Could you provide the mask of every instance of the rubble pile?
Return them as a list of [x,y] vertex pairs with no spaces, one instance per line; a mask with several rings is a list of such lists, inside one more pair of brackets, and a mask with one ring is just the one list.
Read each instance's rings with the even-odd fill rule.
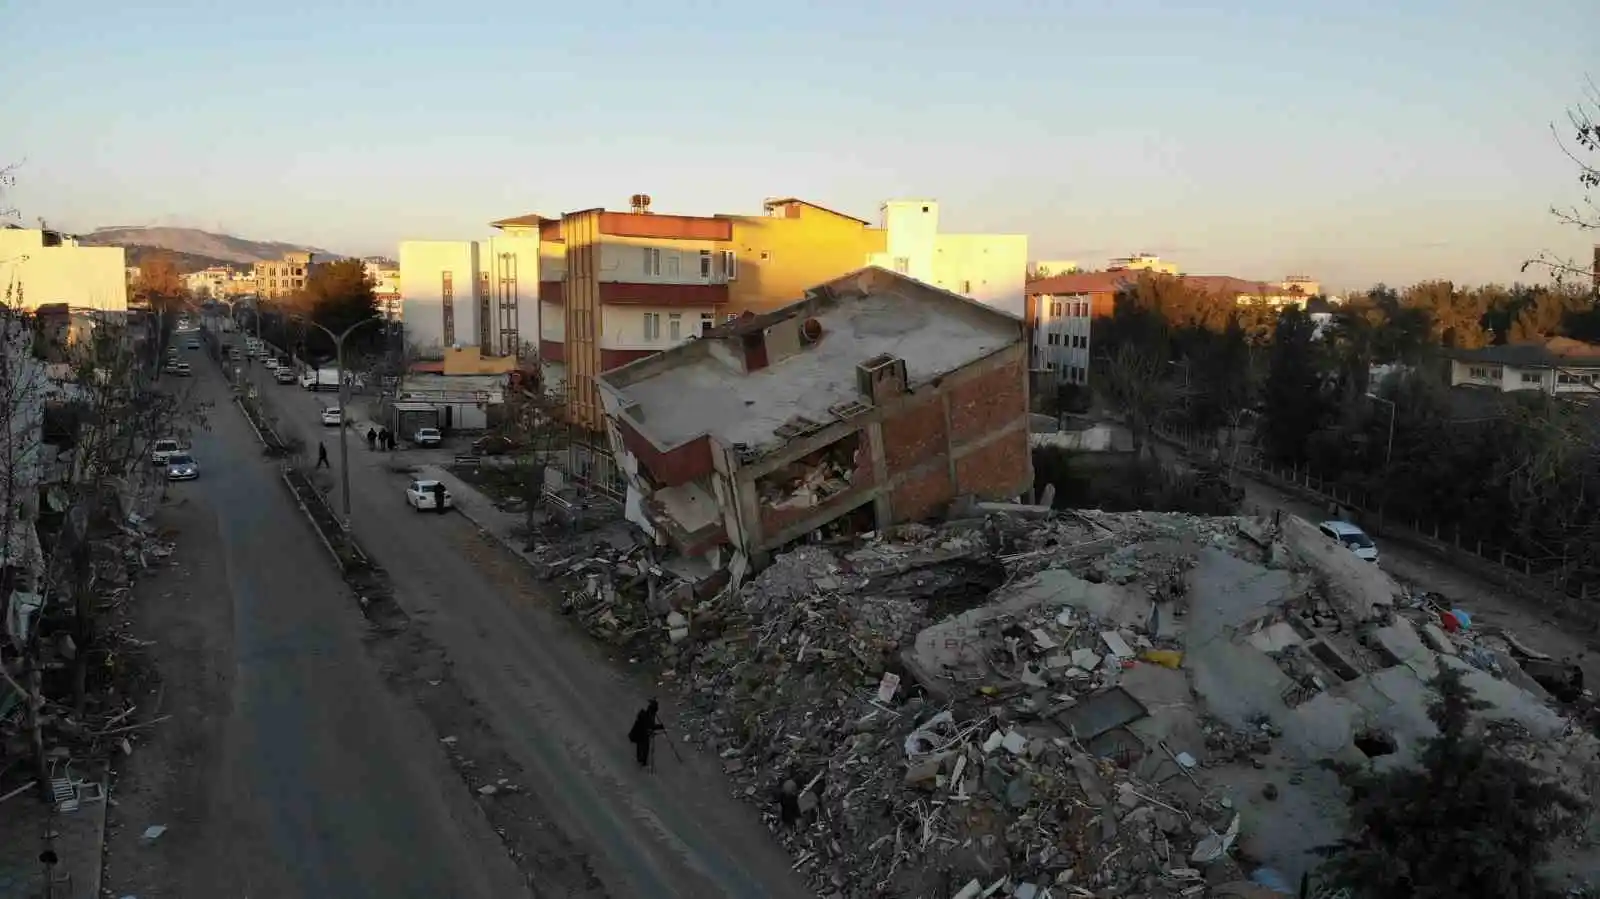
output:
[[[55,565],[34,591],[16,590],[5,597],[5,639],[0,642],[0,663],[8,672],[33,667],[42,673],[37,683],[42,702],[37,723],[38,737],[49,759],[53,786],[64,811],[76,808],[79,781],[89,772],[86,763],[111,749],[130,754],[141,728],[161,720],[151,708],[135,720],[132,657],[150,643],[131,636],[129,624],[131,585],[147,570],[169,564],[176,547],[139,515],[132,514],[105,533],[89,531],[86,550],[88,591],[94,596],[95,644],[81,648],[75,641],[73,552],[55,552]],[[14,679],[0,682],[0,765],[30,758],[32,738],[25,697],[16,691],[29,685]],[[82,713],[73,708],[72,669],[85,653],[91,656],[89,690]]]

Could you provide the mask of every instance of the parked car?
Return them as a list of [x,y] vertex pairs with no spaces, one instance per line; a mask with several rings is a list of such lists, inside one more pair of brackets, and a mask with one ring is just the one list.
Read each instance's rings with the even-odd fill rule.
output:
[[1357,557],[1369,562],[1377,563],[1379,554],[1377,546],[1363,530],[1352,523],[1336,520],[1322,522],[1319,526],[1320,532],[1351,550]]
[[192,368],[190,364],[186,362],[179,362],[173,366],[175,374],[181,377],[187,377],[192,376]]
[[269,370],[276,370],[279,366],[279,362],[276,358],[269,356],[263,358],[262,365]]
[[169,481],[186,480],[192,480],[198,478],[199,472],[199,466],[192,456],[185,452],[180,452],[168,456],[166,466],[166,476]]
[[276,369],[274,375],[275,379],[278,384],[293,384],[297,382],[297,377],[293,370],[287,365],[283,365]]
[[507,437],[499,435],[487,435],[474,440],[470,447],[473,455],[488,456],[503,455],[518,448],[517,442]]
[[[429,510],[437,510],[438,506],[435,494],[435,488],[440,486],[440,482],[436,480],[414,480],[407,486],[406,497],[408,504],[418,511]],[[443,506],[447,509],[453,508],[453,496],[447,489],[443,489]]]
[[155,440],[152,451],[152,465],[165,466],[169,457],[183,453],[182,447],[176,439],[168,438]]
[[200,340],[193,338],[186,340],[185,347],[188,350],[200,350]]
[[340,426],[342,422],[346,420],[343,415],[340,407],[331,406],[323,409],[321,416],[321,421],[324,426]]
[[412,443],[419,447],[436,447],[442,445],[442,433],[436,428],[424,427],[416,430],[412,438]]

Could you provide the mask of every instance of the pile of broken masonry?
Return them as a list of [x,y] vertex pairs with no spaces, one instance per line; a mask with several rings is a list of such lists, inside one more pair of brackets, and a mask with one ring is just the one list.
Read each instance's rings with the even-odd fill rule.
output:
[[[741,796],[757,805],[818,894],[837,897],[898,896],[1267,896],[1310,868],[1310,849],[1339,836],[1343,790],[1319,762],[1388,754],[1400,761],[1427,734],[1425,678],[1447,657],[1484,658],[1467,632],[1443,637],[1391,579],[1301,523],[1141,513],[1022,517],[994,512],[938,527],[907,525],[848,544],[800,546],[745,583],[720,590],[623,590],[592,563],[569,566],[589,576],[571,595],[591,627],[614,638],[647,628],[668,679],[686,692],[681,730],[720,755]],[[1569,727],[1513,671],[1516,661],[1500,653],[1472,684],[1496,715],[1521,727],[1548,770],[1591,770],[1595,741]],[[606,563],[638,583],[660,569],[635,556]]]

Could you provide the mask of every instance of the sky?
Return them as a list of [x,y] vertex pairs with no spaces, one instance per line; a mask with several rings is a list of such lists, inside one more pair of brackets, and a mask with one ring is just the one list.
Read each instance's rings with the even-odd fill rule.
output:
[[1027,233],[1033,259],[1073,259],[1092,268],[1138,250],[1161,254],[1191,272],[1277,279],[1294,272],[1348,287],[1446,277],[1463,283],[1533,281],[1519,266],[1540,253],[1585,259],[1597,237],[1557,223],[1549,209],[1582,201],[1576,170],[1550,130],[1600,77],[1600,4],[1590,0],[1386,0],[1145,0],[628,3],[594,0],[556,5],[532,0],[225,3],[80,1],[70,4],[10,4],[0,15],[0,162],[18,165],[5,202],[27,222],[80,231],[111,225],[180,225],[355,254],[395,255],[401,239],[481,238],[494,218],[605,206],[625,210],[631,193],[650,193],[657,212],[759,214],[764,197],[794,195],[874,221],[885,198],[937,198],[945,231]]

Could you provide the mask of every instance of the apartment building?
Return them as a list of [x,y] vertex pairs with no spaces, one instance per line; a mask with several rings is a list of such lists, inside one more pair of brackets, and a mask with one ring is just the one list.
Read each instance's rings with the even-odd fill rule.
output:
[[363,259],[363,268],[368,279],[372,282],[376,304],[381,314],[391,321],[401,321],[402,313],[400,286],[400,271],[398,263],[384,257],[369,257]]
[[1450,360],[1450,385],[1486,388],[1505,392],[1535,390],[1554,395],[1589,398],[1600,397],[1600,346],[1558,336],[1543,343],[1513,344],[1469,350],[1446,350],[1445,354]]
[[407,343],[415,355],[425,359],[442,359],[450,349],[476,351],[488,370],[508,370],[529,353],[539,334],[540,241],[537,232],[513,229],[484,240],[422,240],[401,242],[395,285]]
[[313,254],[309,252],[293,252],[285,254],[280,260],[254,262],[252,270],[252,276],[258,296],[269,299],[289,297],[304,289],[313,263]]
[[125,313],[128,307],[129,286],[124,248],[81,246],[75,236],[48,229],[31,229],[8,225],[0,228],[0,302],[14,309],[37,309],[40,305],[65,304],[71,307]]
[[248,274],[237,271],[226,266],[213,266],[200,271],[187,274],[183,276],[186,289],[195,297],[222,300],[228,298],[254,293],[256,281],[253,273]]
[[740,555],[760,563],[769,552],[820,529],[867,531],[938,514],[958,496],[1011,500],[1031,489],[1026,343],[1021,320],[990,307],[874,266],[832,280],[808,291],[803,300],[762,315],[743,316],[694,340],[597,376],[609,443],[627,482],[626,515],[660,543],[721,568]]
[[933,200],[896,200],[885,203],[881,210],[886,249],[868,258],[868,264],[879,266],[970,298],[1020,318],[1024,316],[1028,250],[1027,235],[945,233],[939,230],[939,206]]

